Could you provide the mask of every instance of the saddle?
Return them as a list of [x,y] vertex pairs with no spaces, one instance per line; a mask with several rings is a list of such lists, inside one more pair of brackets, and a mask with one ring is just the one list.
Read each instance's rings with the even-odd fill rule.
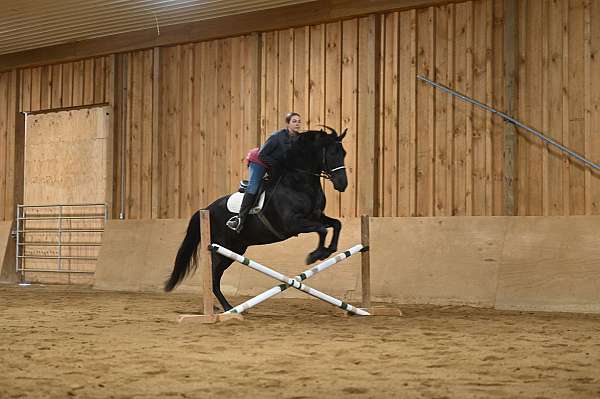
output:
[[[262,212],[265,201],[265,180],[269,180],[266,176],[262,181],[252,208],[250,209],[249,214],[255,214],[261,222],[266,227],[276,236],[280,239],[285,239],[284,235],[274,228]],[[235,213],[239,213],[246,188],[248,185],[248,180],[241,180],[238,192],[231,194],[227,201],[227,207],[230,212]]]
[[[227,207],[230,212],[235,213],[239,213],[244,194],[248,185],[248,180],[241,180],[239,185],[238,192],[231,194],[227,202]],[[264,179],[260,186],[253,206],[249,212],[249,214],[257,214],[262,210],[265,200]]]

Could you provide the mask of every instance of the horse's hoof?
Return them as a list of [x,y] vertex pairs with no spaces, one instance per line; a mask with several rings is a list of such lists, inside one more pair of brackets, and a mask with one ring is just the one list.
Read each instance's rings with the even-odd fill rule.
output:
[[313,252],[309,254],[306,259],[306,264],[309,265],[315,262],[319,259],[319,255],[317,253]]

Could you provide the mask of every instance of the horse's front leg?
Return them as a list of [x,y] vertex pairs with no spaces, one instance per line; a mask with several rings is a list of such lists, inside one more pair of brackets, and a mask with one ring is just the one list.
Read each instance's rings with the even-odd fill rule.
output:
[[327,249],[332,252],[330,254],[337,251],[338,244],[339,238],[341,231],[342,226],[341,222],[337,219],[332,218],[327,216],[323,214],[321,217],[321,220],[325,227],[333,227],[333,235],[329,245]]
[[327,248],[325,247],[325,243],[327,232],[327,228],[323,226],[323,227],[317,230],[319,236],[319,240],[318,247],[307,256],[306,261],[307,265],[311,264],[318,260],[327,258],[330,255],[327,255]]
[[[306,264],[311,264],[318,260],[327,259],[335,250],[325,247],[325,243],[327,232],[327,227],[331,227],[324,224],[319,220],[315,220],[305,219],[300,222],[298,227],[291,233],[295,235],[305,233],[316,232],[319,236],[319,242],[318,247],[307,256],[306,260]],[[338,227],[338,231],[341,225],[341,223]],[[333,220],[337,222],[334,218]],[[339,230],[338,235],[339,237]],[[336,244],[337,246],[337,239]]]

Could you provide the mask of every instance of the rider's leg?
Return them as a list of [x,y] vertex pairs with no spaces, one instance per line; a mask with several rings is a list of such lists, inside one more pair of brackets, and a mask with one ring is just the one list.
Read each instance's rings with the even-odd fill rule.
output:
[[266,170],[262,165],[253,162],[249,162],[249,180],[240,209],[239,215],[232,218],[227,222],[227,226],[239,233],[243,228],[245,220],[254,202],[262,179]]

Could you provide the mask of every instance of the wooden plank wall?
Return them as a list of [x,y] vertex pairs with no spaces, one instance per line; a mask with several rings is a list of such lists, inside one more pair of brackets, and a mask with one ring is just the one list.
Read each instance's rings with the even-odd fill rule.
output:
[[15,119],[17,107],[16,100],[18,92],[17,87],[17,71],[0,73],[0,220],[12,220],[15,212],[16,205],[14,200],[15,154]]
[[[163,48],[160,57],[160,81],[158,150],[160,155],[160,187],[158,191],[159,212],[158,217],[165,218],[188,217],[196,210],[207,205],[218,197],[234,191],[242,178],[246,178],[246,166],[243,161],[248,150],[258,145],[260,93],[259,80],[258,34],[239,37]],[[128,194],[132,208],[151,209],[141,203],[149,203],[149,189],[137,203],[132,189]],[[145,186],[138,173],[131,173],[131,184]],[[149,216],[147,211],[141,214],[131,212],[129,217]]]
[[419,74],[457,90],[487,104],[503,109],[503,1],[482,0],[402,12],[385,14],[381,20],[381,60],[380,64],[381,96],[379,139],[382,144],[379,148],[378,157],[380,161],[378,215],[386,216],[500,215],[503,211],[502,171],[503,165],[502,149],[503,143],[502,123],[485,113],[415,80],[415,75]]
[[323,182],[327,198],[327,213],[333,216],[357,216],[363,213],[372,213],[375,167],[375,134],[376,74],[377,32],[376,17],[371,16],[330,23],[264,33],[261,41],[262,55],[261,82],[262,86],[261,109],[261,142],[271,133],[282,128],[285,124],[284,117],[287,112],[294,111],[302,115],[304,128],[319,129],[321,124],[331,126],[340,132],[345,128],[349,129],[343,145],[347,152],[346,164],[349,181],[348,189],[341,195],[333,189],[330,182]]
[[114,73],[114,55],[100,57],[66,63],[28,68],[20,70],[21,94],[19,105],[19,110],[25,112],[108,103],[113,103]]
[[[14,134],[13,93],[22,92],[17,104],[22,112],[103,103],[115,104],[116,87],[125,87],[125,214],[127,218],[185,218],[194,210],[233,190],[246,173],[242,160],[246,151],[264,140],[269,133],[283,126],[283,115],[292,109],[303,116],[305,128],[324,124],[349,130],[345,143],[350,186],[341,196],[325,181],[329,215],[354,217],[364,213],[382,216],[504,215],[503,123],[494,117],[415,80],[417,72],[500,109],[505,109],[503,66],[504,62],[504,0],[475,0],[454,4],[384,14],[225,39],[167,47],[31,68],[0,75],[0,148],[5,149],[0,166],[0,220],[12,217]],[[516,117],[599,163],[600,141],[594,127],[600,126],[600,56],[600,3],[589,0],[524,0],[517,2],[518,55]],[[520,131],[515,156],[515,215],[567,215],[600,213],[600,183],[596,175]],[[119,211],[120,182],[120,130],[115,131],[114,215]],[[122,85],[116,85],[122,74],[126,77]]]
[[[519,119],[595,162],[600,162],[600,140],[597,131],[600,120],[600,83],[597,78],[600,74],[600,5],[597,1],[585,0],[542,1],[526,0],[518,2],[519,38],[520,58],[526,60],[518,67],[519,83],[518,105],[517,109]],[[600,213],[600,174],[585,169],[580,164],[569,159],[554,149],[544,145],[537,139],[520,135],[518,147],[518,185],[516,205],[518,215],[579,215]]]

